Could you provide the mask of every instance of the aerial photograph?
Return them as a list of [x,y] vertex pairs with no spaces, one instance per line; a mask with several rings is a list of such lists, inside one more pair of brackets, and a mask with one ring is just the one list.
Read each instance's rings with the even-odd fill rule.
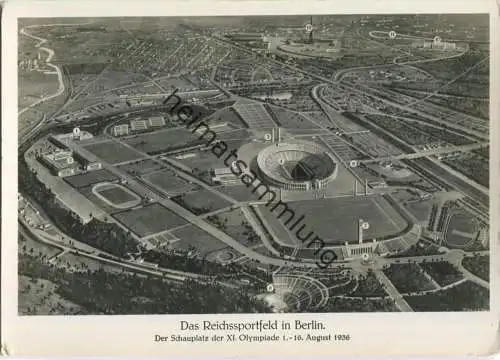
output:
[[489,149],[490,26],[488,14],[429,14],[337,15],[314,14],[286,16],[47,18],[18,18],[18,315],[141,315],[188,314],[438,312],[486,311],[490,310]]

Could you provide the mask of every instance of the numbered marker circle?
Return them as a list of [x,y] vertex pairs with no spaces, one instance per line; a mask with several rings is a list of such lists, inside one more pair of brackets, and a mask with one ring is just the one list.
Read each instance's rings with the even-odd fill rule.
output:
[[279,164],[282,165],[285,163],[284,159],[279,159]]
[[267,291],[269,292],[273,292],[274,290],[274,285],[272,284],[268,284],[266,288]]
[[369,256],[370,257],[368,253],[363,253],[362,255],[362,259],[366,261],[367,260],[369,260]]
[[76,136],[80,135],[81,132],[79,128],[77,127],[76,126],[73,130],[73,134]]
[[351,160],[349,164],[351,168],[352,166],[353,168],[358,166],[358,164],[357,160]]
[[305,29],[307,32],[311,32],[313,29],[313,25],[311,24],[307,24],[305,25]]
[[442,41],[441,37],[437,36],[435,37],[434,38],[434,42],[437,43],[441,43]]
[[264,137],[266,141],[270,141],[272,139],[272,135],[268,133],[266,133]]
[[369,223],[365,222],[361,224],[362,228],[362,229],[366,230],[369,229],[370,226]]
[[389,38],[393,39],[397,37],[397,33],[394,31],[390,31],[388,35],[389,35]]

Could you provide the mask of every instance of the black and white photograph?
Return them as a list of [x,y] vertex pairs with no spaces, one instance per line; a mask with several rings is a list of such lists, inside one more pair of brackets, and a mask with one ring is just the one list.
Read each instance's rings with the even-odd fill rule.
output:
[[219,1],[126,2],[41,2],[24,0],[6,5],[2,15],[2,339],[2,352],[13,356],[212,356],[216,357],[245,356],[455,356],[498,352],[500,305],[498,296],[500,213],[499,108],[500,75],[498,10],[491,0],[434,2],[416,7],[407,2],[332,4],[322,1],[301,2]]
[[307,16],[101,18],[20,18],[18,24],[18,177],[19,259],[18,310],[20,315],[153,314],[215,313],[480,311],[489,309],[489,19],[488,14],[313,15]]

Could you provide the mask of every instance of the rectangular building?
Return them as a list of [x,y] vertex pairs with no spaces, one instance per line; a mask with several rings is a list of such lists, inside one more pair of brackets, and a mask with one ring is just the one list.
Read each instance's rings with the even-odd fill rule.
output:
[[98,170],[102,168],[102,163],[95,157],[90,154],[83,154],[78,152],[74,152],[74,157],[76,160],[81,166],[85,171],[91,171]]
[[151,117],[148,119],[148,123],[150,127],[160,127],[165,126],[166,123],[164,117],[162,116],[154,116],[156,117]]
[[113,135],[116,137],[127,135],[129,134],[129,125],[127,124],[120,124],[122,125],[117,125],[113,127]]
[[131,131],[140,131],[147,130],[148,127],[147,124],[146,120],[132,120],[130,123],[130,127]]
[[74,159],[71,154],[71,152],[65,151],[58,151],[43,155],[41,159],[42,163],[48,168],[53,175],[61,177],[73,175],[76,173],[77,165],[74,161]]

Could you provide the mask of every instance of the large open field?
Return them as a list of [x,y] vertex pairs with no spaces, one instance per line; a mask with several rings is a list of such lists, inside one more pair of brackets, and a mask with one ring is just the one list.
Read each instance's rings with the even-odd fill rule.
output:
[[[175,128],[129,137],[123,141],[143,152],[150,153],[154,153],[167,151],[198,144],[202,144],[206,142],[205,140],[199,140],[199,136],[183,128]],[[207,138],[210,139],[210,138],[207,134]]]
[[241,209],[239,208],[233,210],[213,215],[208,219],[220,229],[244,245],[248,246],[257,244],[259,240],[249,223]]
[[218,251],[227,247],[227,245],[194,225],[189,225],[173,231],[172,234],[181,240],[176,242],[171,246],[175,249],[182,249],[186,250],[192,247],[196,248],[197,253],[200,257],[204,257],[211,252]]
[[122,212],[114,215],[115,218],[132,231],[139,236],[142,237],[160,232],[182,225],[186,224],[186,221],[161,205],[159,204],[156,203],[137,209]]
[[445,236],[446,242],[449,246],[454,247],[461,248],[474,241],[476,237],[477,233],[477,229],[474,223],[474,220],[472,216],[464,211],[452,213],[450,220]]
[[[370,224],[370,228],[364,232],[364,240],[370,240],[374,238],[380,239],[392,236],[404,230],[407,226],[407,222],[381,195],[347,197],[288,203],[289,207],[295,211],[294,219],[298,219],[302,214],[306,218],[301,222],[307,226],[302,232],[313,231],[327,243],[333,245],[339,245],[347,241],[353,243],[357,242],[358,226],[358,220],[362,219]],[[267,221],[278,234],[284,231],[283,227],[288,217],[287,213],[278,219],[282,206],[271,212],[271,207],[259,206]]]
[[232,205],[228,201],[217,195],[205,189],[194,191],[187,194],[181,195],[174,200],[189,210],[197,214],[201,214],[214,211]]
[[170,196],[175,196],[180,194],[184,194],[198,188],[198,186],[194,184],[190,183],[178,176],[171,170],[165,169],[166,170],[159,171],[145,175],[142,178],[146,181],[154,186],[163,192]]
[[92,191],[99,197],[103,199],[107,203],[111,205],[116,208],[124,209],[129,208],[133,206],[137,206],[141,200],[139,196],[134,193],[130,190],[118,184],[105,183],[94,186]]
[[76,188],[84,187],[90,185],[102,182],[111,182],[119,179],[115,175],[104,169],[93,171],[83,174],[66,177],[63,179],[72,186]]
[[155,171],[159,170],[165,167],[163,164],[154,161],[150,159],[143,160],[139,160],[139,161],[118,166],[119,169],[128,173],[132,175],[141,175]]
[[120,144],[113,141],[108,141],[87,145],[86,144],[85,149],[89,151],[98,157],[109,163],[114,164],[135,159],[139,159],[143,157],[142,155],[130,149],[125,146]]

